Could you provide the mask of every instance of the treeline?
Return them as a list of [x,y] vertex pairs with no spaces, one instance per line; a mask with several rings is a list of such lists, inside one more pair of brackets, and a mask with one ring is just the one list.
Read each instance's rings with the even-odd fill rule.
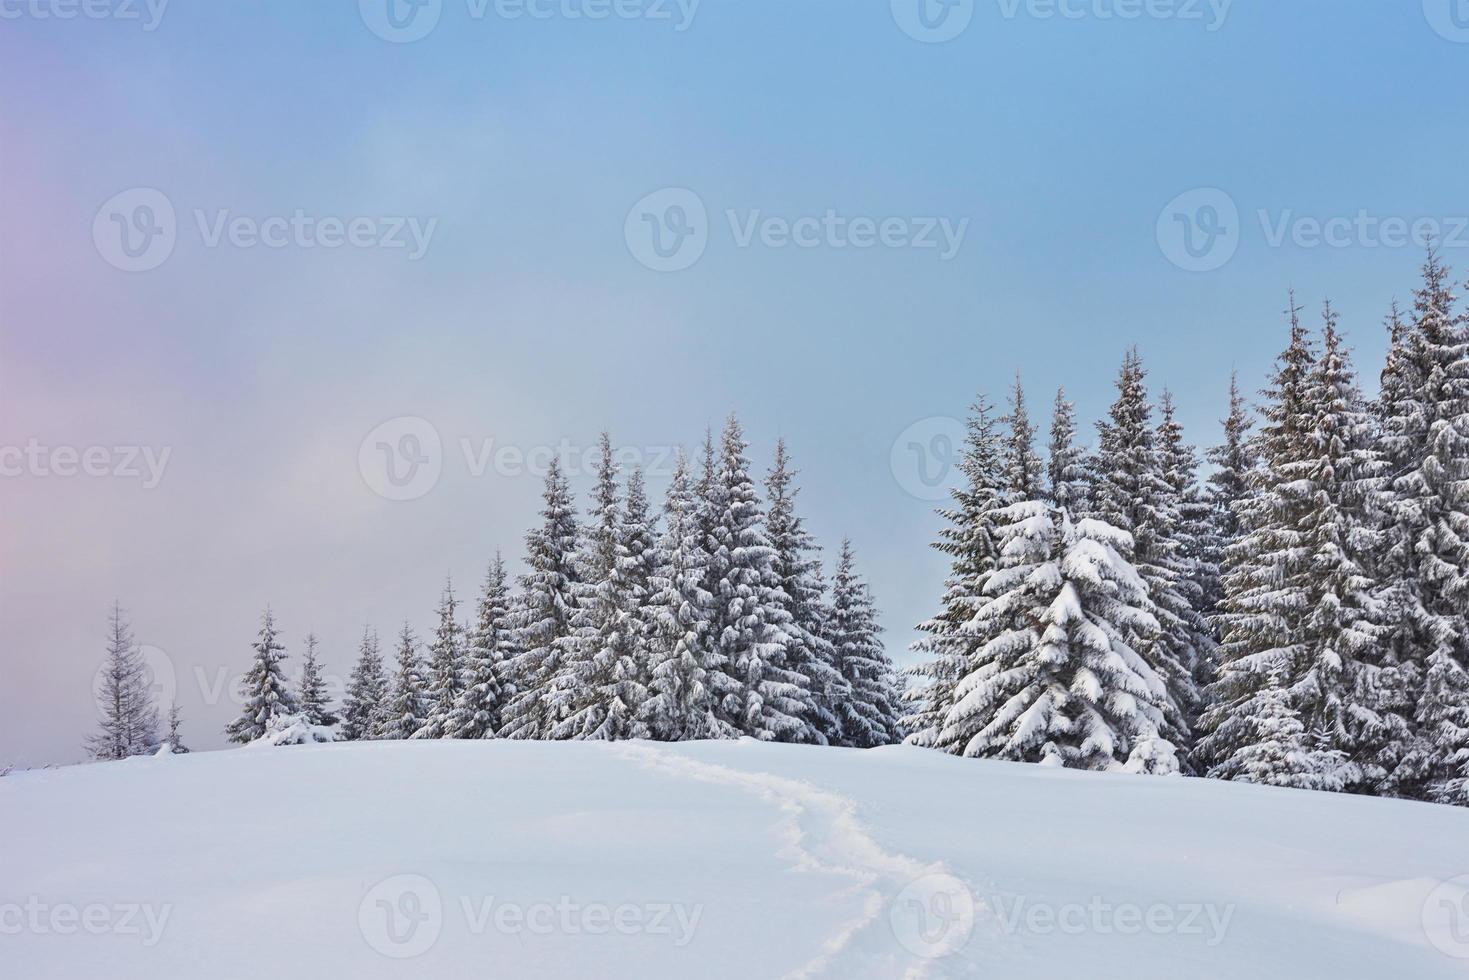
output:
[[741,425],[731,416],[718,443],[708,434],[698,472],[680,455],[660,511],[653,513],[640,470],[622,476],[605,433],[586,518],[579,517],[568,481],[556,461],[546,475],[540,524],[525,538],[527,572],[512,584],[499,556],[491,564],[467,624],[451,583],[443,591],[436,628],[425,649],[408,624],[401,627],[389,663],[375,630],[366,629],[340,712],[333,711],[310,638],[300,681],[294,690],[284,677],[284,647],[270,611],[266,612],[243,685],[244,711],[226,730],[234,742],[454,738],[681,740],[749,736],[765,740],[866,747],[901,741],[899,678],[883,648],[871,591],[858,572],[850,542],[842,541],[831,583],[825,577],[817,546],[797,511],[795,476],[784,442],[778,444],[762,500],[752,479]]
[[1095,452],[1078,448],[1072,405],[1058,392],[1044,461],[1018,380],[1001,419],[982,396],[973,408],[963,455],[963,476],[938,544],[952,563],[938,614],[924,625],[906,719],[911,741],[952,753],[1089,769],[1192,774],[1260,783],[1469,804],[1469,340],[1469,322],[1458,309],[1448,268],[1430,251],[1411,314],[1394,309],[1388,320],[1390,349],[1375,401],[1361,394],[1335,311],[1326,303],[1318,333],[1307,329],[1292,295],[1288,343],[1254,414],[1233,385],[1224,444],[1208,452],[1211,473],[1201,485],[1197,453],[1184,439],[1167,392],[1153,405],[1138,354],[1126,355],[1108,417],[1098,424]]

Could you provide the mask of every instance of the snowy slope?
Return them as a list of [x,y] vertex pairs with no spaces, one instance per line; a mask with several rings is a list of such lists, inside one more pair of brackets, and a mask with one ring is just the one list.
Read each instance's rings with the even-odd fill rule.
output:
[[682,745],[470,742],[367,743],[242,750],[15,774],[0,782],[0,977],[183,980],[187,978],[728,977],[1252,978],[1455,978],[1469,975],[1468,880],[1442,883],[1469,872],[1469,812],[1445,808],[1159,777],[1106,776],[961,760],[907,747],[862,752],[743,742]]

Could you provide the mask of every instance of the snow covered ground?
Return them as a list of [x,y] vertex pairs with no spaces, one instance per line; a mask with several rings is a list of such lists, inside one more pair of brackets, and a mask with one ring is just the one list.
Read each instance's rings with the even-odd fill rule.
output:
[[200,977],[345,978],[817,977],[1160,978],[1461,978],[1469,974],[1469,877],[1469,832],[1469,811],[1182,779],[1088,774],[956,759],[909,747],[859,752],[743,742],[678,745],[429,741],[260,748],[13,774],[0,782],[0,977],[195,980]]

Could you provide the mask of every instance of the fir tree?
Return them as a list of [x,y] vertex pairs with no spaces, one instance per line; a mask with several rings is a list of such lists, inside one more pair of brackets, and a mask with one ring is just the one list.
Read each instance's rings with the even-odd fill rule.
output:
[[1241,527],[1236,508],[1249,492],[1249,482],[1256,465],[1250,434],[1253,424],[1245,401],[1239,390],[1237,373],[1231,373],[1230,408],[1223,425],[1225,441],[1207,452],[1207,459],[1214,468],[1208,479],[1207,500],[1210,506],[1210,517],[1200,549],[1206,575],[1202,583],[1202,609],[1207,617],[1212,617],[1224,595],[1222,578],[1226,547],[1241,535]]
[[314,633],[309,633],[305,640],[306,647],[303,659],[302,670],[296,694],[298,709],[308,724],[315,726],[332,726],[337,724],[339,719],[330,709],[330,699],[317,655],[318,639]]
[[641,720],[653,738],[668,741],[734,737],[735,729],[719,718],[715,705],[724,695],[735,693],[711,650],[711,618],[712,598],[704,586],[707,562],[699,499],[690,480],[686,458],[679,454],[664,505],[665,529],[658,545],[658,557],[651,583],[652,595],[645,610],[650,629],[649,649],[650,671],[649,696],[641,708]]
[[1088,506],[1089,475],[1087,470],[1084,451],[1076,445],[1075,405],[1067,400],[1064,388],[1057,391],[1050,432],[1049,458],[1047,468],[1049,499],[1059,508],[1067,511],[1076,517],[1084,516]]
[[798,490],[783,438],[777,440],[774,464],[766,479],[768,510],[766,528],[774,554],[773,564],[780,593],[786,597],[786,610],[790,618],[786,654],[788,666],[803,677],[810,694],[812,713],[806,720],[815,733],[815,740],[823,744],[847,744],[848,734],[839,716],[852,692],[836,663],[836,651],[826,633],[827,608],[824,602],[825,589],[817,545],[794,508]]
[[575,655],[577,639],[573,631],[573,618],[578,610],[582,590],[577,558],[580,532],[569,486],[558,461],[553,459],[547,473],[543,495],[542,526],[526,535],[528,572],[520,579],[522,594],[518,602],[515,642],[518,652],[510,667],[516,690],[503,712],[501,735],[511,738],[536,739],[547,738],[563,717],[553,702],[553,682],[562,675],[563,665]]
[[169,709],[166,742],[170,747],[171,754],[189,754],[191,750],[183,742],[181,732],[181,715],[179,707],[175,702]]
[[1180,522],[1177,499],[1165,475],[1157,448],[1141,359],[1135,348],[1127,353],[1117,382],[1118,394],[1106,422],[1099,423],[1099,448],[1096,460],[1095,517],[1130,536],[1132,546],[1123,556],[1141,576],[1159,626],[1155,634],[1133,637],[1134,648],[1168,684],[1168,696],[1164,704],[1166,720],[1162,735],[1175,745],[1186,747],[1190,729],[1189,720],[1201,701],[1194,679],[1199,657],[1195,644],[1194,611],[1178,587],[1183,572],[1177,536]]
[[1239,781],[1279,787],[1336,791],[1342,788],[1340,760],[1331,753],[1313,750],[1305,727],[1280,679],[1272,674],[1261,694],[1256,711],[1247,718],[1248,735],[1233,760],[1236,773],[1231,777]]
[[880,640],[881,629],[869,587],[856,572],[854,554],[849,540],[843,538],[833,587],[832,604],[828,630],[846,692],[836,706],[841,718],[842,744],[862,748],[898,743],[903,739],[898,718],[900,693],[895,670]]
[[1044,499],[1042,463],[1034,450],[1036,431],[1029,418],[1024,392],[1018,372],[1010,398],[1010,413],[1001,420],[1009,430],[1004,455],[1004,479],[1009,501],[1014,502]]
[[[1216,641],[1207,620],[1208,604],[1207,593],[1218,588],[1219,570],[1210,553],[1213,518],[1212,505],[1202,494],[1197,481],[1198,458],[1195,447],[1186,442],[1171,393],[1165,389],[1160,398],[1160,422],[1157,432],[1158,459],[1177,520],[1173,533],[1177,574],[1174,585],[1186,604],[1180,611],[1189,645],[1193,652],[1193,679],[1196,690],[1213,682],[1216,670]],[[1191,727],[1195,719],[1192,713],[1188,720]],[[1196,692],[1193,708],[1199,708]]]
[[1132,545],[1128,534],[1095,519],[1077,520],[1041,501],[1022,501],[1001,510],[997,516],[1005,522],[999,567],[985,579],[984,598],[967,629],[983,642],[955,691],[956,701],[946,716],[938,744],[955,746],[961,754],[1097,770],[1128,767],[1136,771],[1174,773],[1179,770],[1174,745],[1163,736],[1166,683],[1131,646],[1131,636],[1149,636],[1156,627],[1142,579],[1125,557]]
[[807,720],[815,711],[804,677],[790,668],[788,657],[790,617],[774,566],[775,554],[763,525],[763,517],[749,470],[744,435],[736,418],[731,414],[723,431],[718,469],[708,500],[714,529],[709,568],[713,601],[713,649],[733,684],[720,705],[722,717],[745,734],[765,741],[815,741],[816,733]]
[[510,622],[510,597],[504,562],[498,554],[489,569],[479,602],[477,617],[471,635],[466,660],[465,684],[445,724],[444,737],[459,739],[483,739],[495,737],[501,726],[501,710],[509,695],[508,666],[515,652]]
[[156,749],[158,718],[149,685],[149,672],[141,650],[135,642],[119,604],[115,603],[110,615],[107,648],[97,695],[101,719],[98,732],[87,737],[87,748],[93,759],[101,761],[116,760],[149,753]]
[[638,609],[641,597],[635,595],[631,575],[635,563],[627,551],[618,496],[617,469],[608,433],[602,433],[592,514],[586,537],[587,550],[582,564],[586,585],[574,624],[579,640],[554,683],[554,695],[561,720],[551,729],[550,738],[616,740],[645,735],[637,717],[645,696],[640,659],[642,639]]
[[449,719],[458,703],[466,684],[466,659],[464,631],[457,618],[458,603],[450,580],[446,582],[437,611],[439,619],[434,638],[430,646],[429,669],[431,678],[426,694],[429,710],[422,726],[412,737],[419,739],[436,739],[445,737]]
[[1307,648],[1303,642],[1302,615],[1309,604],[1306,580],[1311,560],[1304,532],[1314,500],[1310,453],[1316,409],[1311,396],[1311,381],[1316,359],[1292,295],[1290,307],[1290,342],[1279,358],[1271,386],[1265,391],[1264,424],[1255,445],[1261,463],[1250,475],[1248,492],[1234,507],[1241,524],[1241,536],[1226,549],[1223,576],[1225,595],[1215,620],[1221,631],[1219,678],[1209,690],[1211,703],[1200,719],[1201,740],[1195,755],[1211,777],[1231,779],[1241,778],[1260,727],[1259,718],[1273,709],[1267,702],[1272,684],[1282,684],[1289,699],[1296,681],[1303,675]]
[[367,740],[382,737],[388,721],[388,681],[376,632],[365,628],[358,658],[349,682],[344,701],[342,719],[342,736],[348,740]]
[[262,617],[261,629],[253,647],[255,654],[253,662],[241,685],[243,705],[241,716],[227,726],[225,731],[230,741],[244,744],[260,738],[277,715],[294,714],[297,710],[294,696],[289,690],[283,673],[284,647],[278,640],[278,633],[271,610],[267,608]]
[[[1377,488],[1379,463],[1371,446],[1373,434],[1366,406],[1357,390],[1348,353],[1337,327],[1337,318],[1329,303],[1324,308],[1323,348],[1308,380],[1308,395],[1313,415],[1307,438],[1306,462],[1297,476],[1312,488],[1311,506],[1303,510],[1302,544],[1311,557],[1304,576],[1305,608],[1298,635],[1304,646],[1298,679],[1291,675],[1290,704],[1313,737],[1313,745],[1326,753],[1318,762],[1319,776],[1336,788],[1382,786],[1388,771],[1370,764],[1384,742],[1395,739],[1401,722],[1378,711],[1376,690],[1384,682],[1378,584],[1371,569],[1379,544],[1370,505]],[[1324,768],[1330,757],[1339,759],[1339,772]],[[1366,762],[1346,763],[1347,756]]]
[[999,557],[1000,523],[996,515],[1003,502],[1004,484],[999,437],[988,401],[982,394],[976,399],[966,423],[965,441],[957,465],[965,480],[952,493],[954,505],[938,512],[946,524],[933,546],[951,558],[940,613],[917,628],[928,635],[913,644],[911,650],[927,659],[905,672],[917,682],[902,695],[909,709],[901,721],[911,744],[957,750],[957,746],[941,746],[938,741],[947,714],[954,703],[954,688],[982,643],[965,628],[982,600],[983,584],[996,567]]
[[399,635],[396,664],[381,737],[390,740],[411,740],[425,723],[429,705],[426,698],[422,663],[418,654],[418,641],[409,624],[405,622]]
[[1391,790],[1403,795],[1469,805],[1465,779],[1469,774],[1469,573],[1469,325],[1458,309],[1448,268],[1430,251],[1416,295],[1411,326],[1401,329],[1388,364],[1393,377],[1383,379],[1383,452],[1390,482],[1385,501],[1389,524],[1384,572],[1390,584],[1392,658],[1415,703],[1416,737],[1404,746],[1390,781]]

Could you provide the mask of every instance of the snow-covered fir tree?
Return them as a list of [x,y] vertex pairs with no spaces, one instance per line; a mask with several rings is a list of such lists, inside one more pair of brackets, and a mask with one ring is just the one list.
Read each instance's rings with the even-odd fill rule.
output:
[[388,720],[388,703],[389,685],[377,633],[367,627],[360,645],[359,655],[348,684],[343,705],[341,735],[348,740],[366,740],[382,737]]
[[849,540],[843,538],[833,584],[831,609],[826,627],[846,692],[836,706],[841,722],[841,744],[861,748],[899,743],[903,734],[899,722],[900,690],[895,669],[880,640],[882,629],[877,620],[877,612],[868,585],[855,570],[855,557]]
[[444,737],[458,739],[483,739],[495,737],[501,726],[501,714],[503,706],[513,690],[509,682],[509,665],[515,654],[513,635],[510,623],[510,596],[507,576],[501,555],[497,554],[488,571],[479,601],[476,619],[470,634],[466,656],[465,683],[444,726]]
[[97,732],[87,737],[86,744],[92,758],[100,761],[115,760],[151,753],[157,748],[158,712],[151,693],[149,670],[141,650],[136,643],[119,604],[115,603],[110,614],[105,657],[96,694],[101,718]]
[[1128,350],[1117,381],[1118,396],[1104,422],[1098,423],[1099,445],[1095,462],[1094,516],[1130,537],[1130,548],[1122,554],[1141,576],[1159,628],[1152,635],[1132,637],[1132,646],[1168,684],[1163,735],[1180,748],[1188,746],[1191,719],[1201,700],[1194,678],[1198,659],[1193,609],[1178,585],[1184,574],[1177,536],[1180,523],[1177,498],[1166,477],[1151,422],[1152,410],[1145,387],[1145,372],[1137,350]]
[[175,702],[170,708],[167,718],[167,729],[165,740],[170,749],[171,754],[189,754],[191,750],[184,743],[181,732],[181,713],[179,707]]
[[1222,578],[1226,547],[1240,536],[1241,530],[1236,505],[1249,493],[1249,482],[1256,463],[1250,434],[1253,424],[1248,407],[1239,389],[1237,373],[1231,373],[1229,411],[1223,422],[1224,442],[1208,451],[1206,457],[1213,469],[1208,478],[1207,501],[1210,506],[1210,518],[1200,543],[1202,566],[1207,572],[1202,584],[1202,609],[1206,617],[1212,617],[1224,595]]
[[418,651],[419,643],[410,625],[405,622],[400,632],[395,665],[381,737],[390,740],[410,740],[423,728],[430,707],[425,691],[424,670]]
[[302,668],[296,694],[298,710],[308,724],[315,726],[332,726],[337,724],[339,719],[331,709],[327,686],[317,652],[319,642],[314,632],[306,636]]
[[1267,682],[1258,703],[1258,709],[1248,719],[1249,735],[1234,759],[1238,771],[1232,778],[1242,782],[1289,788],[1337,791],[1343,787],[1341,760],[1330,753],[1313,749],[1309,735],[1280,678],[1272,676]]
[[464,630],[458,620],[458,604],[451,579],[445,585],[437,611],[438,623],[429,650],[429,681],[426,695],[428,713],[421,728],[412,737],[419,739],[434,739],[446,737],[448,722],[465,688],[467,668]]
[[510,666],[515,692],[503,711],[501,735],[519,739],[545,739],[562,719],[552,701],[552,682],[562,675],[563,664],[575,656],[578,639],[572,627],[582,593],[578,556],[580,531],[569,485],[558,461],[553,458],[545,478],[541,526],[526,535],[528,573],[520,578],[522,594],[517,601],[515,642],[518,651]]
[[294,695],[289,691],[283,670],[283,663],[286,658],[284,645],[279,642],[278,633],[271,610],[267,608],[263,614],[261,628],[253,647],[254,659],[241,684],[242,711],[240,716],[226,727],[225,732],[231,742],[248,743],[262,737],[276,715],[297,713]]
[[[1133,544],[1130,534],[1094,518],[1079,519],[1043,500],[1017,500],[1024,485],[1003,488],[1014,502],[992,515],[1000,523],[999,559],[978,581],[979,593],[969,604],[974,614],[960,629],[973,645],[935,744],[958,754],[1101,770],[1126,767],[1141,772],[1174,773],[1180,768],[1175,745],[1166,735],[1166,682],[1134,648],[1134,638],[1151,639],[1157,629],[1144,580],[1128,560]],[[1022,414],[1012,410],[1003,473],[1025,474],[1028,424]],[[1069,446],[1053,444],[1053,451],[1067,455]]]
[[[634,469],[629,475],[622,518],[621,540],[626,559],[626,575],[630,600],[630,614],[634,622],[631,628],[637,639],[637,658],[640,671],[639,683],[646,689],[649,680],[648,643],[652,628],[646,610],[651,598],[659,554],[658,549],[657,515],[653,512],[648,498],[645,477],[641,469]],[[645,699],[647,695],[645,690],[639,697]]]
[[[1207,619],[1209,592],[1218,588],[1219,570],[1210,553],[1213,520],[1212,505],[1203,495],[1197,481],[1198,459],[1196,448],[1186,442],[1171,392],[1165,389],[1160,396],[1160,421],[1157,432],[1158,458],[1177,518],[1173,533],[1177,571],[1176,588],[1185,601],[1187,610],[1180,610],[1193,654],[1194,710],[1199,708],[1197,692],[1216,678],[1216,640]],[[1187,721],[1192,725],[1196,719],[1192,713]]]
[[1225,596],[1214,619],[1221,633],[1219,679],[1209,688],[1210,703],[1198,722],[1202,736],[1194,755],[1211,777],[1240,779],[1260,729],[1259,720],[1270,707],[1267,695],[1273,685],[1283,686],[1288,700],[1305,671],[1302,616],[1309,603],[1305,582],[1311,561],[1304,534],[1314,502],[1314,486],[1309,478],[1312,430],[1316,420],[1310,385],[1316,359],[1292,293],[1290,307],[1290,342],[1279,358],[1262,412],[1264,423],[1254,445],[1260,465],[1250,472],[1248,493],[1234,505],[1242,533],[1226,550],[1223,577]]
[[1056,507],[1067,511],[1075,517],[1085,516],[1088,507],[1089,477],[1084,450],[1076,442],[1077,435],[1074,404],[1067,400],[1064,389],[1058,389],[1053,409],[1047,469],[1047,486],[1049,497]]
[[[1308,397],[1313,415],[1307,438],[1307,459],[1297,478],[1311,484],[1311,506],[1303,512],[1302,545],[1312,557],[1305,573],[1305,606],[1299,632],[1302,671],[1288,694],[1318,753],[1318,775],[1333,788],[1373,788],[1381,786],[1389,774],[1369,761],[1386,741],[1395,739],[1402,720],[1378,711],[1378,688],[1391,674],[1384,674],[1381,590],[1372,572],[1380,541],[1371,507],[1379,484],[1379,463],[1372,447],[1373,431],[1366,404],[1359,393],[1335,312],[1325,305],[1321,353],[1308,379]],[[1334,757],[1340,766],[1334,773],[1327,767]]]
[[788,665],[790,616],[774,565],[775,554],[768,537],[746,455],[747,447],[739,421],[731,414],[723,431],[716,475],[706,501],[713,527],[709,566],[713,602],[712,629],[713,649],[735,686],[720,703],[721,716],[747,735],[763,740],[802,742],[816,741],[817,733],[808,721],[816,711],[804,678]]
[[1389,782],[1391,791],[1417,798],[1469,806],[1469,325],[1459,311],[1450,272],[1435,252],[1429,251],[1410,324],[1396,332],[1380,406],[1383,427],[1382,452],[1389,482],[1385,496],[1387,550],[1382,572],[1389,583],[1392,661],[1408,688],[1414,705],[1415,736],[1403,749]]
[[1042,499],[1045,494],[1043,482],[1044,468],[1035,450],[1036,430],[1029,417],[1024,391],[1018,372],[1010,396],[1010,413],[1001,419],[1007,428],[1004,456],[1004,482],[1008,502],[1016,502]]
[[905,672],[916,682],[902,695],[907,709],[902,721],[910,744],[956,751],[960,747],[938,743],[946,715],[955,702],[954,689],[983,642],[966,628],[982,598],[983,584],[998,564],[1001,521],[996,514],[1003,505],[1004,480],[999,435],[989,402],[981,394],[972,406],[966,424],[965,440],[957,463],[963,481],[952,491],[953,505],[938,512],[946,523],[933,546],[951,559],[939,613],[917,627],[926,635],[910,648],[924,660]]
[[585,583],[578,612],[573,622],[577,640],[553,682],[552,698],[559,719],[548,736],[557,739],[615,740],[645,736],[638,716],[646,696],[640,660],[643,644],[639,607],[642,596],[635,595],[631,575],[635,563],[626,550],[617,482],[618,471],[608,433],[601,434],[600,455],[586,535],[586,551],[581,564]]
[[700,519],[701,507],[683,455],[679,454],[664,502],[664,525],[645,615],[649,625],[649,698],[643,703],[640,718],[652,738],[669,741],[733,737],[736,729],[720,719],[715,704],[733,687],[712,650],[711,630],[712,598],[704,586],[708,558]]
[[794,508],[799,491],[784,440],[777,439],[774,464],[765,481],[768,510],[765,526],[774,552],[774,570],[790,617],[786,655],[789,667],[805,679],[814,713],[806,720],[816,733],[816,740],[824,744],[848,744],[848,734],[841,716],[851,689],[836,663],[836,652],[826,630],[827,610],[818,546]]

